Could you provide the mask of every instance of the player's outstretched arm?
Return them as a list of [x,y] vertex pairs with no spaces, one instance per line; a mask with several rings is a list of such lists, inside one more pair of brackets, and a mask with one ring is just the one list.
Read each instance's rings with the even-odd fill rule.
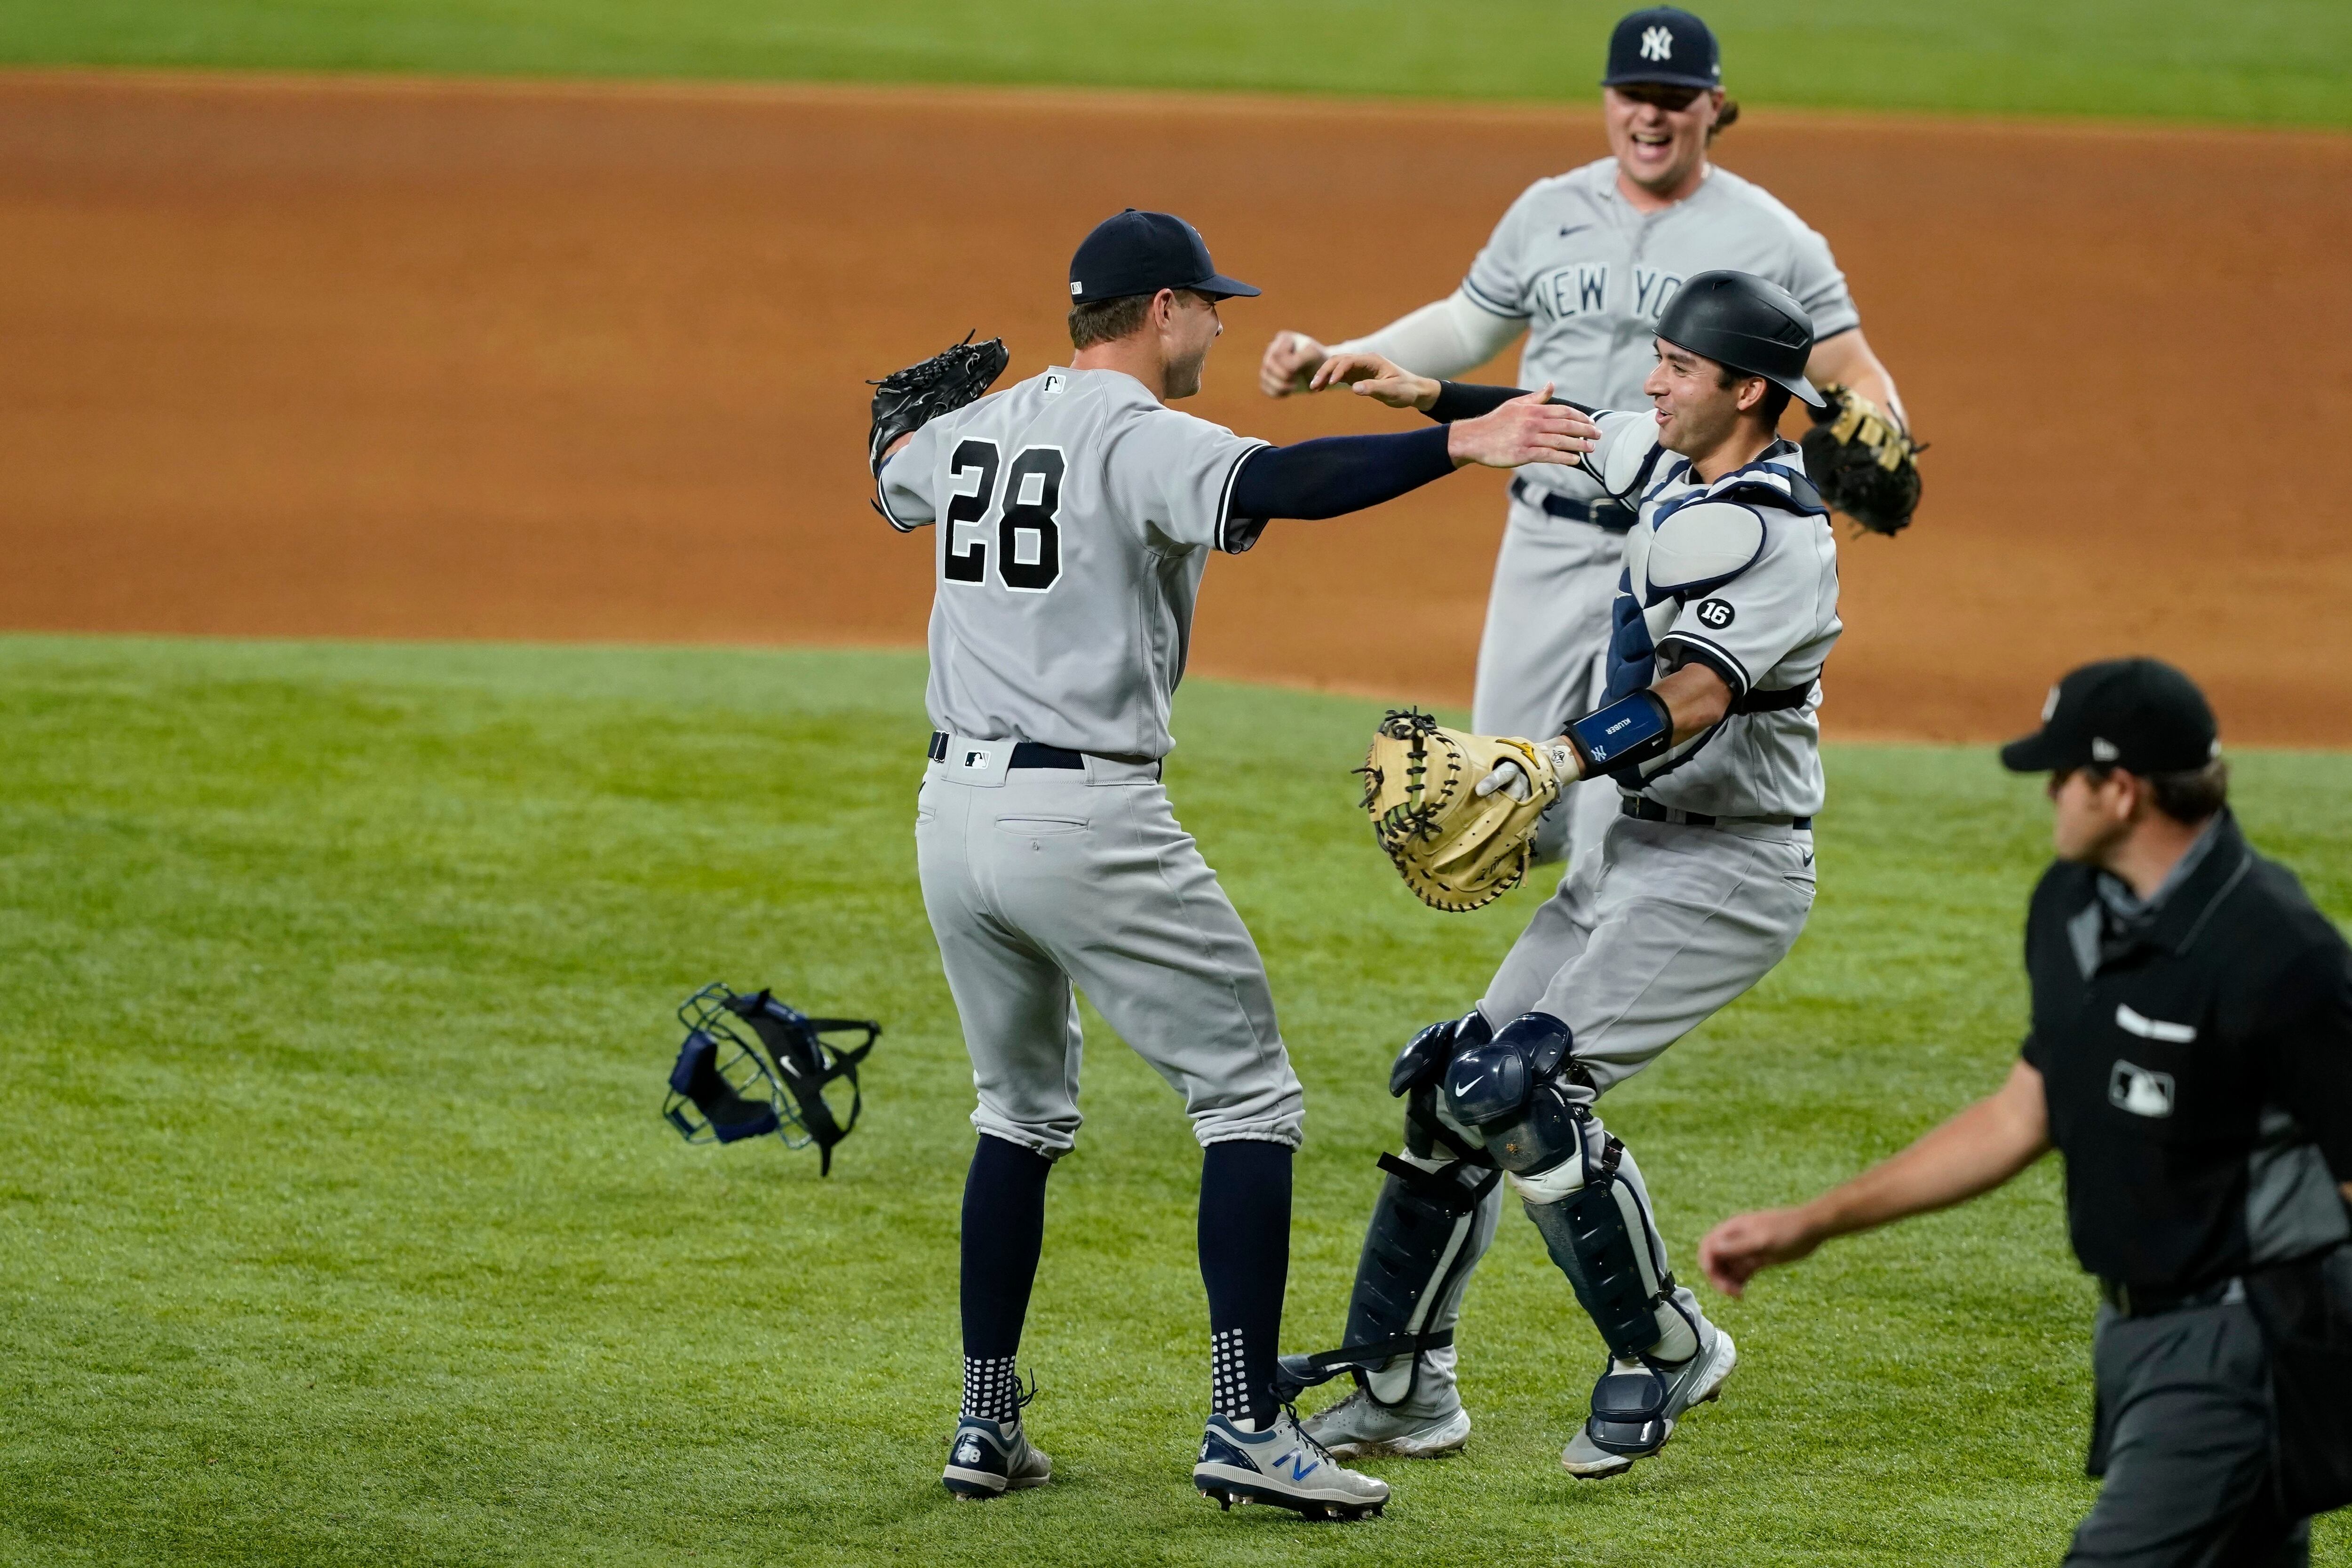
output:
[[2031,1164],[2051,1147],[2042,1074],[2020,1060],[2000,1089],[1971,1105],[1884,1163],[1802,1205],[1738,1215],[1717,1225],[1700,1241],[1700,1266],[1716,1289],[1736,1297],[1762,1268],[1801,1259],[1828,1239],[1958,1204],[2002,1184]]
[[1570,405],[1545,403],[1541,394],[1526,395],[1480,418],[1397,434],[1330,437],[1255,450],[1243,458],[1229,491],[1226,516],[1229,521],[1316,520],[1339,516],[1381,503],[1471,464],[1511,468],[1530,462],[1572,462],[1591,447],[1598,433],[1586,417]]

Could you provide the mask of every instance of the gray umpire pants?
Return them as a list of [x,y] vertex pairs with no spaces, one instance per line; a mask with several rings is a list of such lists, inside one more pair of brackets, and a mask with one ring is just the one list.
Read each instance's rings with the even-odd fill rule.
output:
[[[1510,950],[1477,1007],[1496,1030],[1528,1011],[1543,1011],[1563,1019],[1572,1031],[1571,1051],[1592,1086],[1570,1085],[1570,1093],[1588,1104],[1655,1059],[1665,1048],[1755,984],[1791,949],[1810,912],[1815,889],[1811,830],[1762,826],[1696,826],[1653,823],[1620,816],[1613,817],[1596,852],[1574,865]],[[1432,1353],[1412,1404],[1433,1413],[1456,1404],[1452,1349]],[[1662,1277],[1672,1266],[1638,1163],[1627,1150],[1618,1171],[1639,1200],[1654,1266]],[[1494,1235],[1507,1183],[1486,1199],[1470,1243],[1481,1255]],[[1432,1331],[1455,1325],[1467,1270],[1458,1287],[1431,1316]],[[1696,1296],[1678,1286],[1675,1300],[1694,1322],[1700,1317]],[[1593,1136],[1606,1135],[1596,1118]]]
[[2095,1331],[2094,1371],[2099,1413],[2090,1469],[2105,1478],[2099,1499],[2074,1535],[2065,1563],[2137,1568],[2303,1568],[2309,1559],[2309,1521],[2286,1518],[2271,1497],[2273,1415],[2268,1356],[2259,1323],[2242,1300],[2129,1320],[2102,1307]]
[[1298,1145],[1304,1099],[1278,1032],[1263,963],[1251,937],[1192,839],[1174,820],[1157,767],[1087,756],[1083,769],[1007,769],[1013,742],[951,737],[946,759],[929,763],[919,799],[916,836],[922,893],[973,1068],[978,1104],[971,1119],[979,1131],[1055,1159],[1070,1149],[1082,1120],[1076,1102],[1083,1044],[1074,985],[1181,1096],[1200,1143],[1247,1139]]
[[[1548,740],[1598,706],[1605,686],[1603,661],[1612,625],[1611,612],[1622,569],[1622,535],[1583,521],[1557,518],[1514,496],[1497,560],[1476,666],[1472,729],[1481,734]],[[1572,784],[1547,815],[1535,841],[1538,862],[1581,861],[1593,852],[1618,807],[1616,785],[1601,779]]]

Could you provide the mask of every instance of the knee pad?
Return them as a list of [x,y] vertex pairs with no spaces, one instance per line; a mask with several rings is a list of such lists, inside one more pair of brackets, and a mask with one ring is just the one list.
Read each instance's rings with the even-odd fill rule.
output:
[[1581,1123],[1587,1113],[1569,1097],[1556,1077],[1573,1042],[1568,1025],[1549,1015],[1531,1012],[1513,1021],[1486,1044],[1455,1055],[1443,1079],[1446,1104],[1451,1116],[1479,1134],[1486,1150],[1503,1169],[1522,1175],[1549,1171],[1582,1151]]
[[1379,1163],[1388,1173],[1371,1217],[1359,1265],[1342,1347],[1314,1355],[1282,1357],[1280,1388],[1286,1397],[1345,1372],[1353,1373],[1370,1398],[1383,1405],[1394,1405],[1411,1397],[1424,1352],[1452,1343],[1452,1331],[1428,1331],[1429,1316],[1476,1258],[1471,1248],[1480,1205],[1500,1180],[1500,1172],[1458,1160],[1433,1173],[1384,1153]]
[[1584,1183],[1556,1202],[1525,1205],[1553,1260],[1569,1279],[1574,1293],[1615,1357],[1635,1358],[1661,1342],[1657,1308],[1675,1288],[1673,1279],[1657,1273],[1647,1243],[1647,1226],[1631,1186],[1614,1175],[1621,1145],[1610,1138],[1600,1161],[1587,1165]]
[[1443,1074],[1448,1063],[1462,1050],[1487,1045],[1493,1035],[1483,1016],[1475,1009],[1462,1018],[1441,1021],[1419,1031],[1400,1053],[1392,1066],[1389,1086],[1391,1096],[1402,1098],[1413,1090],[1434,1083]]

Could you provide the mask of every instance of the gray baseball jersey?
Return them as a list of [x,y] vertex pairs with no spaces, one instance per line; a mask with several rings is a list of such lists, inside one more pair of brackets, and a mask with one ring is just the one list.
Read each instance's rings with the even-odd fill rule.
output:
[[935,729],[966,738],[1026,740],[1096,755],[1150,760],[1168,753],[1170,701],[1184,668],[1195,598],[1210,549],[1245,550],[1255,541],[1256,524],[1227,524],[1226,504],[1243,457],[1266,444],[1163,405],[1137,380],[1118,371],[1054,368],[928,424],[882,468],[877,496],[889,522],[903,531],[938,521],[938,582],[929,629],[929,713]]
[[[1644,403],[1641,385],[1654,365],[1655,324],[1685,277],[1718,268],[1748,271],[1787,288],[1811,315],[1817,342],[1859,326],[1859,317],[1826,240],[1762,187],[1717,166],[1691,195],[1654,213],[1638,212],[1619,192],[1615,159],[1607,158],[1533,184],[1509,208],[1463,279],[1462,295],[1498,317],[1528,323],[1519,384],[1532,387],[1552,381],[1561,395],[1596,407],[1637,408]],[[1588,477],[1573,468],[1530,466],[1524,476],[1576,499],[1589,499],[1599,493]]]
[[1589,460],[1611,493],[1639,501],[1639,521],[1626,537],[1603,700],[1615,700],[1695,659],[1714,668],[1732,690],[1733,710],[1722,721],[1641,769],[1640,792],[1663,805],[1722,817],[1811,816],[1824,804],[1817,712],[1820,671],[1841,633],[1834,531],[1794,444],[1777,438],[1755,461],[1707,483],[1686,459],[1662,448],[1650,414],[1610,413],[1600,416],[1602,441]]

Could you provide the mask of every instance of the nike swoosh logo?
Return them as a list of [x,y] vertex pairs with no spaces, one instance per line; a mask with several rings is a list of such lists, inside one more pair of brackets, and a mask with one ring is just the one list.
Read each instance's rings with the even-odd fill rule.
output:
[[1802,864],[1808,868],[1811,867],[1814,861],[1814,856],[1812,852],[1804,852],[1802,858]]
[[1559,237],[1565,237],[1593,226],[1590,223],[1560,227],[1559,233]]

